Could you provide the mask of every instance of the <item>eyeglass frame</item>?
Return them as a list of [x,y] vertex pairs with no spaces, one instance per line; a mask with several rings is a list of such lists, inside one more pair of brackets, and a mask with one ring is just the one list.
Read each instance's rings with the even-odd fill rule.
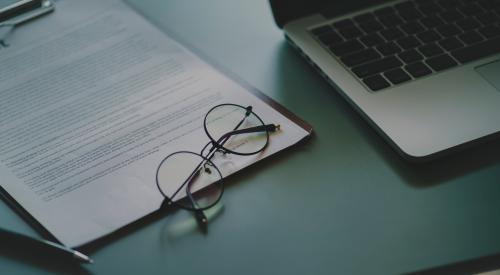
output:
[[[158,167],[156,173],[156,185],[158,189],[167,202],[168,205],[193,212],[199,226],[202,230],[206,230],[208,220],[203,211],[211,208],[218,204],[222,197],[224,192],[224,185],[223,183],[224,177],[217,166],[211,161],[216,152],[228,153],[241,156],[249,156],[259,154],[269,146],[270,132],[274,132],[280,129],[280,125],[272,124],[265,124],[263,120],[254,112],[251,105],[245,107],[241,105],[230,103],[223,103],[212,107],[205,115],[203,124],[204,130],[210,141],[203,148],[199,154],[191,151],[176,151],[163,158]],[[187,199],[192,207],[186,207],[177,203],[172,198],[175,197],[185,185],[192,181],[196,173],[200,171],[201,167],[206,165],[207,163],[216,170],[221,179],[210,184],[220,183],[221,187],[219,196],[214,202],[207,206],[195,208],[196,204],[188,185],[186,191],[187,196],[179,200]],[[186,153],[195,155],[201,157],[200,163],[194,168],[192,173],[188,177],[171,196],[166,195],[160,186],[159,172],[164,162],[172,156],[180,153]],[[237,124],[233,130],[224,134],[216,141],[209,132],[207,126],[207,117],[213,110],[223,106],[233,106],[246,110],[245,117]],[[249,133],[257,133],[260,132],[266,132],[266,143],[259,150],[248,153],[237,152],[223,147],[225,143],[233,135]],[[245,120],[252,113],[262,125],[243,129],[238,129]],[[209,145],[213,145],[208,152],[207,156],[202,155]],[[197,190],[196,192],[203,190]]]

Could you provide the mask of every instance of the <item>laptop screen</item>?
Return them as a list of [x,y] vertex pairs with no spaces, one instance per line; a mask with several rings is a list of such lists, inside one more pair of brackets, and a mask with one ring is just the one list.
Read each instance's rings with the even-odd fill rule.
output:
[[[347,1],[322,1],[325,2],[331,2],[322,7],[320,11],[325,17],[332,17],[341,15],[346,13],[351,12],[365,8],[383,3],[392,2],[387,0],[351,0]],[[293,1],[299,1],[295,0]]]
[[288,22],[314,13],[320,13],[329,18],[371,6],[392,1],[386,0],[349,0],[345,1],[333,0],[328,1],[322,0],[269,0],[277,23],[281,27]]

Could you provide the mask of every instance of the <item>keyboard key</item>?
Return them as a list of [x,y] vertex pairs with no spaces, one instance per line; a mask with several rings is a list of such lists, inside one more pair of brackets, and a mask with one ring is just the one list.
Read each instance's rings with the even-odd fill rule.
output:
[[379,17],[387,15],[396,13],[396,10],[392,7],[388,6],[390,7],[385,7],[377,10],[373,13]]
[[441,37],[438,33],[433,30],[429,30],[418,34],[417,36],[422,42],[427,43],[433,42],[438,40],[442,38]]
[[382,76],[378,75],[376,75],[363,79],[363,82],[373,91],[377,91],[385,88],[390,87],[390,85]]
[[444,24],[444,21],[438,17],[436,16],[430,16],[428,17],[423,18],[420,20],[421,24],[422,24],[429,29],[431,29]]
[[464,18],[464,16],[459,12],[455,10],[448,10],[438,15],[445,21],[449,23],[452,23],[459,20]]
[[446,24],[448,25],[443,25],[436,28],[436,29],[442,36],[447,37],[453,36],[462,33],[462,31],[456,27],[457,26],[450,24]]
[[477,20],[481,22],[484,25],[489,25],[500,21],[500,17],[496,14],[493,12],[487,12],[485,13],[476,15]]
[[392,28],[396,26],[404,23],[404,20],[396,14],[389,14],[387,15],[386,15],[379,17],[379,21],[385,26],[388,28]]
[[364,32],[369,33],[375,32],[380,30],[384,28],[380,22],[374,20],[370,20],[360,24],[360,27]]
[[407,10],[415,10],[416,7],[414,2],[407,1],[405,2],[399,3],[393,6],[399,12],[401,12]]
[[429,74],[432,73],[431,69],[421,62],[417,62],[408,65],[403,68],[414,77],[416,78],[424,76]]
[[353,18],[355,22],[357,22],[359,23],[368,21],[376,19],[373,13],[371,13],[367,12],[369,13],[364,13],[356,16]]
[[425,30],[423,26],[420,23],[416,22],[409,22],[411,23],[407,23],[400,26],[402,30],[406,32],[408,34],[413,34],[421,32]]
[[436,4],[436,1],[432,0],[414,0],[417,4],[418,6],[425,5],[429,4],[430,3]]
[[375,34],[370,34],[360,38],[360,40],[365,46],[370,47],[378,45],[384,42],[384,40],[379,34],[373,33]]
[[339,29],[339,32],[347,39],[351,39],[362,35],[363,33],[359,28],[355,26],[350,26],[352,27],[347,27]]
[[439,45],[444,49],[448,51],[450,51],[464,46],[464,44],[454,37],[450,37],[450,38],[445,39],[438,42]]
[[428,2],[430,3],[426,3],[419,6],[419,10],[424,14],[427,15],[431,15],[442,12],[442,8],[436,4],[432,2]]
[[398,40],[397,39],[397,43],[401,48],[406,49],[414,48],[421,45],[420,41],[418,40],[413,36],[406,36],[408,37],[404,37]]
[[354,22],[350,19],[345,19],[343,20],[342,20],[335,22],[332,24],[334,28],[340,29],[341,28],[350,27],[354,26]]
[[464,63],[476,60],[490,55],[500,53],[500,37],[497,37],[490,40],[486,41],[464,48],[456,50],[451,52],[451,55],[460,62]]
[[500,28],[496,26],[492,25],[491,25],[484,27],[478,30],[481,34],[487,38],[495,37],[500,35]]
[[487,1],[480,1],[478,2],[479,6],[481,6],[483,9],[488,10],[494,9],[494,8],[498,6],[498,2],[486,0]]
[[452,58],[447,54],[443,54],[432,58],[427,59],[425,62],[435,71],[441,71],[455,66],[459,64]]
[[318,36],[318,39],[324,44],[329,46],[330,45],[337,44],[343,41],[343,39],[339,34],[334,31],[326,33],[325,33]]
[[399,68],[395,69],[385,72],[384,75],[392,84],[398,84],[411,80],[411,78],[406,72]]
[[331,32],[332,30],[332,28],[328,25],[324,26],[323,26],[312,29],[311,32],[316,35],[319,35],[324,33]]
[[396,28],[390,28],[392,29],[387,29],[380,32],[380,33],[387,41],[391,41],[401,37],[405,36],[403,32],[400,30]]
[[359,41],[355,40],[350,40],[333,46],[329,48],[334,54],[338,56],[342,56],[347,54],[361,50],[365,48]]
[[399,54],[398,53],[398,57],[406,63],[408,64],[417,61],[423,60],[424,58],[420,53],[413,49],[406,51]]
[[418,49],[424,56],[429,57],[430,57],[443,53],[443,51],[437,44],[433,43],[432,44],[428,44],[418,48]]
[[458,10],[462,13],[469,16],[483,12],[483,10],[480,6],[475,3],[468,3],[467,5],[459,7]]
[[341,58],[341,60],[346,66],[350,67],[354,66],[371,61],[372,61],[381,57],[381,55],[373,49],[367,49],[347,55]]
[[467,19],[460,20],[456,22],[456,25],[462,29],[463,31],[467,31],[475,29],[481,26],[481,25],[478,21],[473,18],[465,18]]
[[401,51],[401,48],[398,46],[393,42],[389,42],[387,43],[382,44],[378,46],[377,45],[377,50],[382,54],[386,56],[391,55],[392,55]]
[[437,1],[431,0],[414,0],[417,4],[418,5],[425,5],[430,3],[434,3]]
[[375,61],[364,64],[353,68],[352,70],[354,74],[361,78],[383,72],[403,65],[400,60],[393,56],[389,57],[387,57],[380,60]]
[[440,0],[438,1],[437,1],[440,6],[446,9],[454,8],[455,6],[459,4],[459,1],[457,0]]
[[410,9],[408,10],[403,10],[399,12],[400,17],[407,21],[415,21],[425,16],[417,10],[415,9],[412,10]]
[[485,39],[475,31],[471,31],[458,36],[460,39],[460,40],[464,42],[465,44],[469,45],[480,42]]

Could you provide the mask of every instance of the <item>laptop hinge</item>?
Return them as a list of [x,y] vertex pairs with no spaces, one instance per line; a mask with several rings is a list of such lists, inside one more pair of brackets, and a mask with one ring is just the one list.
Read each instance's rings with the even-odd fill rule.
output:
[[275,21],[280,28],[281,28],[289,22],[312,14],[320,13],[326,18],[330,18],[368,7],[383,3],[392,2],[389,0],[352,0],[347,2],[331,0],[327,1],[323,0],[269,0],[271,5]]
[[324,5],[325,0],[269,0],[273,13],[276,23],[281,29],[287,23],[291,21],[311,14],[318,13]]

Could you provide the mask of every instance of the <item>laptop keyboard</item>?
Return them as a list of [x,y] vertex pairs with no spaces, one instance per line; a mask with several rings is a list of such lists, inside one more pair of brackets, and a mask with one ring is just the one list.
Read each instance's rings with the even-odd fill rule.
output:
[[409,0],[369,12],[314,28],[311,32],[337,59],[372,91],[378,91],[448,69],[492,55],[500,52],[500,0]]

